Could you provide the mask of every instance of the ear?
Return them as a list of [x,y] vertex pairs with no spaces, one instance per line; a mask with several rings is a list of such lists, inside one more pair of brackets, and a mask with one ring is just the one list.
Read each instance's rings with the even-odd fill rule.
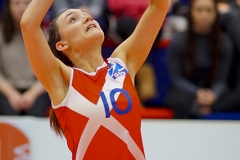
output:
[[60,41],[56,43],[56,47],[58,51],[63,51],[69,48],[68,43]]

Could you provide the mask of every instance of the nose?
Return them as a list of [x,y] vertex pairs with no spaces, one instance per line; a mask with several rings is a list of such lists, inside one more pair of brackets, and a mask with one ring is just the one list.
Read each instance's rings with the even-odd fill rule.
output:
[[203,20],[204,20],[208,19],[210,15],[209,11],[205,10],[203,12],[202,10],[201,17]]
[[85,15],[84,18],[85,18],[84,22],[86,23],[90,21],[93,21],[93,18],[89,15]]

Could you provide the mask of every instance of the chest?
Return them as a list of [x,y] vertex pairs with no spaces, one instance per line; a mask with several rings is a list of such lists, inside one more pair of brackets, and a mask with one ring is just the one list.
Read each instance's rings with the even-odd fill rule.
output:
[[99,71],[97,75],[93,76],[87,76],[83,74],[75,73],[73,80],[73,85],[71,86],[69,94],[72,96],[69,96],[68,107],[80,114],[92,119],[103,120],[107,118],[111,117],[111,115],[122,116],[130,114],[133,110],[133,104],[140,102],[137,98],[135,89],[127,72],[127,70],[119,66],[111,66],[106,69]]

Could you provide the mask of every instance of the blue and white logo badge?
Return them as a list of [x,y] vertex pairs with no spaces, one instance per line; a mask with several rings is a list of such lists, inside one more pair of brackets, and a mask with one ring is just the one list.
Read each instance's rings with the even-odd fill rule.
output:
[[128,73],[127,70],[120,65],[116,63],[111,63],[109,64],[108,73],[114,80],[121,76],[124,76]]

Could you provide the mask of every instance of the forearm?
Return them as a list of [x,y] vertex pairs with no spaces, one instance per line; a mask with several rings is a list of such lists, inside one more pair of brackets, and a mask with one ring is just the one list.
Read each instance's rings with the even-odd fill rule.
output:
[[186,79],[184,78],[176,78],[176,81],[175,79],[173,83],[175,87],[176,85],[176,87],[188,92],[193,94],[194,96],[200,88],[200,87],[192,83]]
[[44,88],[43,87],[40,82],[37,82],[31,86],[26,92],[26,93],[30,94],[34,97],[37,97],[42,94],[46,92]]
[[[158,33],[162,25],[170,5],[170,0],[152,0],[145,12],[144,12],[135,29],[131,36],[123,43],[127,43],[126,48],[127,58],[126,56],[127,61],[128,61],[132,62],[132,59],[136,59],[136,55],[138,60],[136,62],[136,71],[137,71],[146,59],[150,51]],[[142,54],[135,54],[137,53],[141,53]],[[128,66],[128,62],[127,63]]]
[[5,80],[1,80],[0,83],[0,91],[4,96],[9,97],[14,94],[19,94],[19,93],[9,82]]
[[149,4],[150,8],[152,6],[165,10],[168,10],[171,4],[171,0],[149,0]]
[[54,0],[32,0],[28,7],[24,13],[21,20],[21,24],[22,30],[23,28],[28,29],[28,27],[30,27],[35,26],[40,27],[41,23],[52,4]]
[[213,91],[217,98],[223,93],[226,88],[226,84],[223,82],[215,82],[211,87],[210,89]]

